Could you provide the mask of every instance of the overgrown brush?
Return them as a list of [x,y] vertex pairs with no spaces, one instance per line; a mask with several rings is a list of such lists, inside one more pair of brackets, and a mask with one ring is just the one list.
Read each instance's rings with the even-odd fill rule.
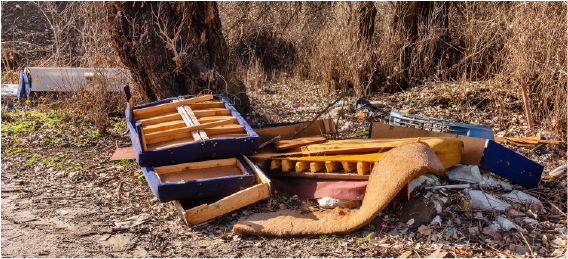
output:
[[[224,2],[220,4],[222,22],[232,59],[240,61],[241,68],[236,69],[249,85],[255,86],[260,78],[274,80],[273,76],[287,73],[299,80],[312,80],[333,90],[347,82],[353,86],[357,95],[375,92],[394,92],[431,82],[451,81],[461,83],[465,89],[468,82],[488,83],[497,90],[487,95],[487,109],[498,112],[512,107],[495,93],[507,91],[521,99],[522,87],[526,87],[529,93],[530,106],[535,122],[546,128],[555,130],[563,140],[566,136],[566,102],[567,76],[566,72],[567,4],[563,2],[373,2],[376,11],[370,40],[366,42],[360,28],[366,26],[363,17],[371,12],[373,8],[364,8],[368,3],[348,2]],[[282,58],[276,62],[270,61],[275,52]]]
[[[268,82],[280,82],[285,79],[310,80],[332,92],[345,85],[353,87],[357,95],[380,92],[395,92],[427,83],[451,81],[463,85],[464,90],[472,82],[487,84],[496,89],[487,96],[487,110],[500,113],[514,107],[503,101],[497,93],[509,92],[520,100],[523,87],[527,89],[530,109],[537,124],[556,131],[562,139],[566,138],[567,42],[567,2],[219,2],[219,11],[229,51],[230,65],[229,81],[254,88],[261,87]],[[104,4],[95,2],[33,3],[44,15],[53,33],[53,46],[47,59],[26,62],[24,66],[83,66],[97,70],[122,66],[109,41]],[[82,89],[67,97],[51,104],[70,109],[83,109],[104,130],[105,116],[114,111],[121,111],[124,104],[122,95],[108,92],[108,79],[100,76],[87,93]],[[14,67],[9,54],[19,55],[18,51],[3,41],[3,47],[14,51],[2,51],[3,65],[8,64],[13,73],[23,66]],[[148,102],[133,84],[133,92],[136,104]],[[3,78],[13,78],[13,74],[3,72]],[[471,105],[466,99],[461,105]]]

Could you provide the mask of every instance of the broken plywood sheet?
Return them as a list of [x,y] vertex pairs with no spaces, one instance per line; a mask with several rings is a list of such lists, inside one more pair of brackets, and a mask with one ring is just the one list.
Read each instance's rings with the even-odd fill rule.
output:
[[[270,127],[255,129],[253,130],[260,136],[260,144],[270,140],[276,136],[280,135],[282,140],[289,139],[295,132],[299,131],[311,122],[305,122],[292,125],[284,126]],[[315,136],[326,134],[331,134],[335,133],[335,129],[331,119],[322,119],[316,121],[309,127],[297,135],[296,134],[296,138],[310,137]]]
[[484,151],[486,139],[457,135],[446,133],[429,131],[418,129],[397,126],[393,126],[386,124],[377,122],[373,122],[370,130],[371,132],[371,139],[381,139],[404,138],[414,138],[419,137],[424,138],[428,137],[457,138],[463,142],[463,146],[461,163],[471,165],[480,165],[480,161]]

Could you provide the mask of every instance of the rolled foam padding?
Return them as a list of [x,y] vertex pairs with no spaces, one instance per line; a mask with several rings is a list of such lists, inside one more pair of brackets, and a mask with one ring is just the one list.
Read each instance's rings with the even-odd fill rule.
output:
[[233,227],[234,233],[271,236],[304,236],[328,234],[340,234],[354,231],[367,224],[385,207],[408,182],[424,173],[430,172],[440,176],[444,175],[445,171],[443,166],[432,149],[426,143],[406,143],[391,150],[377,161],[371,173],[366,190],[364,199],[360,208],[355,210],[337,208],[329,211],[304,213],[297,211],[285,210],[269,213],[259,213],[241,218]]

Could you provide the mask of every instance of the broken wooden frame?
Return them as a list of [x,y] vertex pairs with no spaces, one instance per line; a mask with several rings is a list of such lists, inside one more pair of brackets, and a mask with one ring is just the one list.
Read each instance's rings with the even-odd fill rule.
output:
[[234,134],[242,134],[242,136],[248,136],[243,126],[239,125],[236,118],[232,116],[230,110],[226,108],[224,102],[213,100],[213,95],[205,95],[158,105],[139,109],[133,109],[134,118],[142,124],[142,138],[145,151],[152,150],[156,150],[183,143],[191,143],[198,140],[202,140],[212,138],[223,138],[224,134],[231,133],[234,137]]
[[[246,156],[242,156],[242,158],[253,172],[255,177],[255,184],[251,187],[245,189],[225,197],[219,197],[210,199],[208,203],[201,200],[185,201],[176,200],[173,202],[179,214],[184,220],[189,227],[225,214],[271,196],[271,182],[258,167],[251,162]],[[193,204],[199,204],[194,207]]]
[[170,165],[213,158],[225,158],[254,153],[258,148],[259,138],[257,133],[252,129],[241,115],[230,103],[224,95],[186,96],[180,96],[185,100],[180,100],[175,97],[136,106],[133,110],[129,86],[123,86],[126,97],[127,107],[125,111],[127,124],[137,161],[141,167]]

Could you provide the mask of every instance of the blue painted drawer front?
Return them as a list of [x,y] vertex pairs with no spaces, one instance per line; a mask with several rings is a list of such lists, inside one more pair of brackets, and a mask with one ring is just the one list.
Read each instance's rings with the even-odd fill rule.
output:
[[255,177],[251,169],[241,157],[237,157],[238,162],[246,169],[246,175],[227,176],[212,178],[200,179],[189,181],[183,183],[177,182],[164,183],[160,181],[153,167],[142,167],[142,170],[147,182],[155,196],[162,202],[166,202],[174,200],[193,199],[198,199],[211,197],[228,196],[239,191],[250,187],[254,185]]
[[[259,146],[259,136],[250,126],[236,109],[230,103],[224,95],[214,95],[214,100],[221,100],[231,112],[231,115],[235,117],[240,125],[244,127],[249,136],[247,137],[225,138],[221,138],[196,141],[192,143],[184,144],[158,150],[148,151],[143,150],[140,131],[141,124],[136,122],[132,114],[130,106],[128,102],[125,112],[128,128],[138,164],[143,167],[171,165],[207,159],[216,159],[232,157],[242,155],[249,155],[255,152]],[[166,99],[136,106],[134,108],[142,108],[149,107],[169,102],[178,98],[173,97]],[[131,96],[128,86],[124,86],[124,90],[127,97]],[[197,95],[187,95],[181,97],[188,98],[194,97]]]
[[529,189],[537,187],[541,178],[542,173],[545,167],[507,148],[491,140],[487,140],[483,155],[480,162],[481,168],[485,169]]

